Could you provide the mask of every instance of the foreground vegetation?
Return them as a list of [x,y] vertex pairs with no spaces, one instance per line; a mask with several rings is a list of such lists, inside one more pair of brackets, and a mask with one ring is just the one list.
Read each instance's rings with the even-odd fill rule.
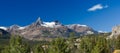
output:
[[61,38],[63,37],[59,37],[55,39],[54,39],[51,41],[27,41],[21,37],[19,36],[11,36],[11,38],[9,39],[5,39],[5,40],[1,38],[0,41],[0,53],[113,53],[114,50],[119,49],[120,49],[120,35],[118,38],[114,39],[115,38],[111,39],[106,39],[107,36],[102,34],[100,35],[90,35],[78,37],[74,37],[76,36],[74,34],[70,34],[72,35],[67,39]]

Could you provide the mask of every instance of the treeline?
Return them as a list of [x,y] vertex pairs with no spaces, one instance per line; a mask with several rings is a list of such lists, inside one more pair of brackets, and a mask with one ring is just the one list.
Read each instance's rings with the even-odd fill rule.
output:
[[114,39],[115,38],[111,39],[106,39],[106,36],[102,35],[92,35],[82,36],[78,38],[78,37],[76,38],[73,33],[68,39],[63,38],[61,37],[54,39],[51,41],[38,41],[38,43],[32,44],[27,41],[23,40],[23,38],[19,36],[11,36],[10,41],[9,40],[8,45],[4,46],[5,47],[0,48],[0,53],[113,53],[114,50],[119,49],[120,49],[120,35],[119,37]]

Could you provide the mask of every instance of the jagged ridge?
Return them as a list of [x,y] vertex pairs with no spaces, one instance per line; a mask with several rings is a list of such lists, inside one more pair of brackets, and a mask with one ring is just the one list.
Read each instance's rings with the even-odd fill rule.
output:
[[77,35],[75,36],[85,35],[89,34],[93,34],[98,33],[98,32],[94,30],[90,27],[89,27],[86,25],[74,24],[68,25],[64,25],[59,22],[60,21],[48,22],[44,22],[39,18],[41,17],[39,17],[36,22],[33,23],[24,27],[21,27],[17,25],[13,25],[9,27],[4,27],[6,30],[7,31],[12,34],[16,34],[28,39],[32,40],[35,39],[40,40],[38,39],[48,38],[63,37],[69,37],[70,33],[73,32]]

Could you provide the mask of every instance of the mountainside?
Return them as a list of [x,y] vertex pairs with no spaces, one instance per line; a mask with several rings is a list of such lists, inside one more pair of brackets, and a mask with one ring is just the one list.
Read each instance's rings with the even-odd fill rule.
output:
[[10,33],[5,30],[1,29],[0,30],[0,38],[9,38],[10,37]]
[[17,25],[13,25],[9,27],[0,27],[2,29],[9,32],[11,34],[19,35],[27,39],[31,40],[35,39],[39,40],[47,38],[63,37],[69,37],[71,33],[75,33],[76,36],[84,35],[93,34],[97,34],[98,32],[94,30],[90,27],[89,27],[86,25],[74,24],[68,25],[64,25],[62,24],[58,21],[48,22],[44,22],[39,18],[38,17],[37,21],[31,24],[24,27],[21,27]]
[[68,28],[75,31],[76,32],[81,34],[79,35],[82,35],[93,34],[97,34],[98,32],[94,30],[90,27],[89,27],[86,25],[74,24],[71,25],[67,25]]

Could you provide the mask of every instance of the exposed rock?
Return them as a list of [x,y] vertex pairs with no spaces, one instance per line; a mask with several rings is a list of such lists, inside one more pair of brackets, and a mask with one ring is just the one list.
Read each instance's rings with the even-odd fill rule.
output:
[[16,25],[13,25],[9,27],[8,30],[15,30],[19,29],[20,26]]
[[112,29],[112,34],[108,37],[112,38],[113,37],[117,38],[120,34],[120,25],[116,26],[115,25]]
[[42,25],[43,23],[41,19],[40,20],[40,16],[36,21],[36,22],[32,24],[37,27],[38,27]]
[[0,29],[0,33],[3,35],[5,35],[10,34],[8,32],[2,29]]
[[0,36],[1,34],[0,38],[9,38],[10,36],[9,32],[6,31],[2,29],[0,29]]
[[55,25],[63,25],[57,20],[53,22],[55,22]]
[[74,24],[71,25],[67,25],[68,28],[73,30],[78,33],[81,33],[81,35],[94,34],[98,32],[94,30],[86,25]]

